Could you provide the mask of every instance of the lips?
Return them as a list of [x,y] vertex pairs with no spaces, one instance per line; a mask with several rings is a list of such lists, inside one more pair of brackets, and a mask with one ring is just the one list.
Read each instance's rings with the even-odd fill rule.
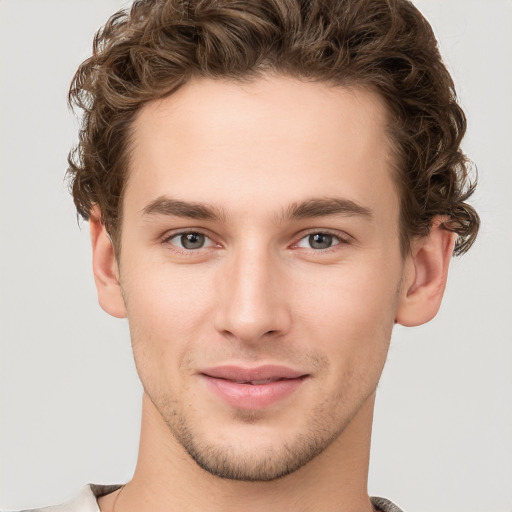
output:
[[238,382],[272,381],[284,379],[292,379],[301,377],[305,374],[287,367],[274,365],[268,365],[252,368],[247,368],[235,366],[228,366],[226,365],[203,370],[200,372],[211,377]]
[[221,366],[205,369],[199,372],[208,389],[230,406],[243,409],[258,409],[268,407],[285,399],[298,390],[308,375],[296,370],[287,367],[275,365],[266,365],[254,368],[248,368],[237,366]]

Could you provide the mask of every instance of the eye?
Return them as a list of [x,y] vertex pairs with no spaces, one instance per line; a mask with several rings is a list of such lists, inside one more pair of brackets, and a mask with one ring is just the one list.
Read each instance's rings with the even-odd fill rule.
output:
[[203,233],[195,232],[181,232],[167,238],[166,242],[177,247],[181,249],[188,250],[195,250],[215,245],[213,241]]
[[327,233],[323,233],[319,232],[310,234],[302,238],[297,244],[298,247],[300,247],[317,250],[323,250],[328,249],[343,242],[341,238],[337,236]]

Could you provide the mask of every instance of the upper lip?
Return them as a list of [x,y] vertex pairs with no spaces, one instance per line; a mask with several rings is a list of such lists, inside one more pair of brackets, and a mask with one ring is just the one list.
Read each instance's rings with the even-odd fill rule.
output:
[[308,374],[304,373],[285,366],[275,365],[264,365],[251,368],[233,365],[224,365],[205,369],[200,371],[199,373],[207,376],[231,381],[240,382],[262,381],[269,380],[292,379],[304,377]]

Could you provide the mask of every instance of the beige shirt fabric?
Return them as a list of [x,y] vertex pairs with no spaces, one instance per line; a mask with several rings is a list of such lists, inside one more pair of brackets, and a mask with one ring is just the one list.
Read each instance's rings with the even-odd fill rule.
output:
[[[23,512],[101,512],[96,499],[112,492],[118,489],[121,485],[104,485],[88,484],[82,488],[79,494],[71,500],[65,503],[58,505],[41,508],[22,511]],[[372,504],[381,512],[402,512],[402,510],[390,501],[381,497],[371,497]]]

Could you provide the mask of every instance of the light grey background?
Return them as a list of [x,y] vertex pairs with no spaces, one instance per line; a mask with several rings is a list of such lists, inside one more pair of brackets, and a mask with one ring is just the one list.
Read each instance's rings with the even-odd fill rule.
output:
[[[118,0],[0,0],[0,265],[1,407],[0,506],[6,510],[60,502],[70,497],[86,482],[111,483],[129,480],[135,464],[139,429],[141,389],[134,371],[126,322],[108,317],[97,304],[92,278],[87,226],[77,227],[74,209],[63,180],[68,149],[76,140],[77,123],[66,108],[66,91],[74,70],[89,53],[93,32],[123,3]],[[390,497],[409,512],[512,512],[512,243],[512,100],[512,2],[508,0],[417,0],[417,4],[433,24],[469,119],[469,131],[463,147],[480,168],[480,188],[474,200],[484,222],[477,246],[460,260],[454,260],[442,311],[432,323],[415,329],[397,328],[378,395],[370,476],[370,493]]]

